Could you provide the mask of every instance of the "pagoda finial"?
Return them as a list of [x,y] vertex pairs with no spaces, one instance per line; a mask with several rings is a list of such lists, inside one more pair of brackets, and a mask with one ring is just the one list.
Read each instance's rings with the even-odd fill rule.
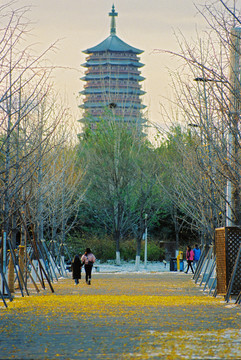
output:
[[117,14],[119,13],[115,12],[115,7],[113,3],[112,10],[109,14],[110,17],[111,15],[111,22],[110,33],[111,35],[115,35],[116,33],[116,28],[115,17],[119,15]]

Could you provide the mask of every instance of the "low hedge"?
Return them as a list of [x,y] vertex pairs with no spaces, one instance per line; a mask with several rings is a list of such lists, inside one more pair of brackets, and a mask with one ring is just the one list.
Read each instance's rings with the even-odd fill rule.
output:
[[[116,256],[116,246],[114,242],[111,237],[106,236],[102,238],[95,236],[78,238],[77,236],[73,236],[68,238],[66,242],[70,253],[73,258],[75,254],[83,254],[86,247],[91,248],[97,259],[102,262],[106,262],[108,260],[115,260]],[[122,260],[127,261],[134,260],[136,256],[136,241],[133,239],[128,239],[120,242],[120,255]],[[147,257],[148,261],[161,261],[165,258],[165,254],[163,249],[161,249],[158,242],[151,239],[149,239],[147,245]],[[144,261],[144,241],[142,241],[141,248],[141,260]]]

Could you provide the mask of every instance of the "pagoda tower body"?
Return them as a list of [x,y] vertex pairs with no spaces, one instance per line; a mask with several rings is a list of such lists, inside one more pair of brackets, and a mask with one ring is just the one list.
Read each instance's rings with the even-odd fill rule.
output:
[[146,79],[140,75],[140,68],[145,65],[141,63],[138,55],[144,52],[129,45],[116,36],[116,27],[115,18],[117,15],[113,4],[112,11],[108,14],[111,18],[111,23],[110,36],[96,46],[89,48],[83,52],[88,55],[86,59],[86,63],[82,65],[86,68],[85,76],[81,79],[86,82],[84,89],[81,93],[85,96],[83,105],[81,105],[84,111],[82,122],[94,130],[98,122],[102,119],[106,118],[108,113],[114,116],[115,121],[123,121],[130,124],[134,124],[142,131],[143,126],[146,121],[143,117],[142,110],[146,107],[142,104],[140,96],[146,93],[141,88],[140,82]]

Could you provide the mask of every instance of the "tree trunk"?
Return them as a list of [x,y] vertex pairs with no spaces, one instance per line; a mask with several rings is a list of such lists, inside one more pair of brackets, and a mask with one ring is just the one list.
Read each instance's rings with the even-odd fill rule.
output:
[[120,231],[116,230],[114,233],[114,239],[116,246],[116,265],[120,265]]
[[135,270],[138,271],[140,270],[140,262],[141,246],[141,239],[139,236],[137,239],[137,246],[136,257]]
[[120,252],[118,251],[116,251],[116,265],[120,266],[121,265],[120,260]]

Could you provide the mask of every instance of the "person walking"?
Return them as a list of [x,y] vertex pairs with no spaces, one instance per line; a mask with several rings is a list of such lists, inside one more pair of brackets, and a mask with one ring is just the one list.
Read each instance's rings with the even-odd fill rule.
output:
[[191,268],[192,272],[193,273],[194,273],[193,266],[192,268],[192,264],[194,257],[194,253],[190,246],[187,246],[186,256],[187,264],[188,264],[187,271],[184,273],[188,273],[189,267]]
[[195,268],[199,260],[201,255],[201,251],[199,247],[198,248],[198,244],[196,244],[193,250],[194,254],[194,258],[193,262],[194,268]]
[[75,285],[78,285],[81,278],[81,273],[82,265],[83,265],[80,259],[79,255],[75,255],[73,260],[72,261],[71,265],[72,273],[72,277],[75,281]]
[[82,263],[84,264],[85,270],[86,276],[85,274],[86,283],[89,285],[91,285],[91,276],[93,265],[96,259],[94,255],[91,251],[90,248],[86,248],[85,252],[81,258]]

